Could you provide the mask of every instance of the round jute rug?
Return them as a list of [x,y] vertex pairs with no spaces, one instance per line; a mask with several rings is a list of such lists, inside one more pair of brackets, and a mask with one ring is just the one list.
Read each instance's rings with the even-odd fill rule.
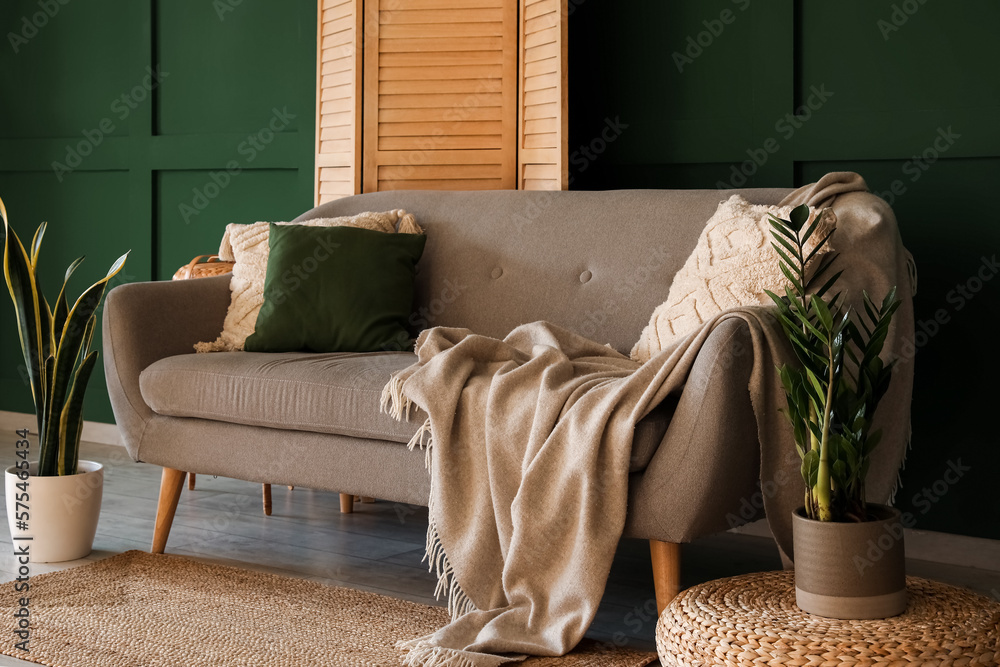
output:
[[[16,581],[0,585],[0,653],[52,667],[364,667],[401,665],[395,642],[428,634],[447,622],[445,609],[310,581],[194,561],[183,557],[131,551],[87,565],[31,578],[29,593],[15,591]],[[558,658],[532,658],[520,664],[526,667],[642,667],[656,661],[656,655],[586,643],[569,655]],[[27,654],[15,647],[19,600],[29,596],[30,650]]]

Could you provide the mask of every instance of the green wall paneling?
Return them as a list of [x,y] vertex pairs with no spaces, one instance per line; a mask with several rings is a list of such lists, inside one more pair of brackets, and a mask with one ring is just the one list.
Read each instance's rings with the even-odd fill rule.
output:
[[[116,281],[144,279],[149,273],[150,260],[148,239],[144,229],[129,225],[128,204],[128,173],[124,171],[79,171],[66,176],[61,184],[49,172],[0,172],[0,191],[13,225],[23,243],[28,244],[39,223],[44,220],[48,225],[39,260],[44,293],[51,302],[57,296],[67,267],[75,258],[83,254],[86,258],[70,282],[68,294],[73,299],[92,283],[104,276],[116,258],[131,248],[132,254]],[[30,390],[21,377],[23,363],[9,297],[4,284],[0,339],[0,384],[3,388],[2,409],[33,413]],[[99,364],[92,378],[85,406],[89,418],[108,422],[113,421],[106,395],[103,365]],[[95,347],[101,344],[99,331],[95,337]],[[113,234],[101,233],[105,229],[116,230]]]
[[257,170],[230,174],[223,170],[163,171],[157,173],[157,246],[160,259],[157,279],[170,279],[176,269],[189,261],[196,254],[216,253],[226,225],[230,223],[251,223],[259,221],[289,221],[306,209],[295,195],[299,175],[297,170]]
[[[831,3],[775,0],[765,2],[625,0],[613,3],[591,0],[570,4],[570,155],[590,144],[610,117],[628,125],[621,137],[587,159],[569,160],[573,189],[797,186],[841,168],[860,172],[873,190],[892,200],[906,244],[914,253],[920,274],[920,291],[915,302],[917,321],[930,322],[942,307],[951,318],[917,353],[912,443],[898,499],[901,507],[914,513],[921,528],[1000,538],[999,505],[987,475],[1000,464],[995,431],[984,416],[992,414],[998,362],[987,353],[998,318],[1000,280],[988,282],[961,310],[947,299],[953,288],[970,280],[1000,247],[1000,224],[986,204],[1000,175],[1000,77],[995,72],[1000,59],[1000,4],[984,0],[956,3],[886,0]],[[951,460],[971,469],[945,493],[938,495]],[[726,9],[733,11],[728,24],[715,23]],[[936,157],[934,163],[914,161],[914,156]],[[760,152],[770,138],[777,150]],[[895,181],[904,194],[890,194]],[[800,109],[812,97],[814,109]]]
[[[316,86],[308,67],[303,67],[300,58],[305,43],[309,55],[315,62],[316,2],[205,2],[201,0],[171,0],[156,3],[156,23],[163,38],[157,40],[158,62],[162,71],[170,74],[163,79],[157,118],[158,135],[248,132],[260,130],[271,109],[288,107],[295,116],[283,130],[294,133],[301,128],[311,128],[315,117],[313,109],[300,106],[305,91]],[[221,7],[232,4],[232,11],[220,11]]]
[[[128,48],[129,37],[122,17],[128,16],[129,0],[104,0],[100,2],[68,3],[9,0],[0,5],[0,25],[5,38],[0,53],[0,88],[4,93],[5,104],[0,105],[0,138],[75,137],[85,129],[92,130],[96,125],[88,125],[91,121],[109,117],[116,121],[115,137],[126,134],[126,128],[116,119],[122,109],[115,102],[131,83],[127,58],[121,56]],[[49,6],[48,11],[42,10],[40,3]]]
[[[0,81],[6,102],[0,109],[0,192],[19,231],[32,230],[42,218],[52,225],[46,245],[46,271],[59,271],[77,253],[89,254],[80,275],[106,270],[120,246],[134,250],[122,277],[132,281],[167,278],[194,254],[216,251],[226,222],[292,218],[312,204],[315,101],[316,0],[294,0],[287,3],[99,0],[83,4],[16,0],[0,6],[0,23],[15,35],[28,34],[27,43],[0,48]],[[30,395],[17,374],[16,330],[7,306],[0,321],[0,410],[31,411]],[[210,203],[184,219],[180,204],[194,200],[195,192],[226,171],[238,172]],[[85,417],[97,421],[113,421],[102,374],[90,382]],[[69,166],[67,171],[53,169],[53,161]],[[57,8],[40,16],[41,4]]]

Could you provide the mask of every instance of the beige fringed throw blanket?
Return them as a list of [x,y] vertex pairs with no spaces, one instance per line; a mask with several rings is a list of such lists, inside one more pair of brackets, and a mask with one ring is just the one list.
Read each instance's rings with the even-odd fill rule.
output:
[[[789,427],[777,410],[785,404],[774,366],[789,358],[787,343],[767,309],[755,307],[724,312],[684,339],[641,366],[608,347],[542,321],[519,327],[501,342],[463,329],[436,328],[425,331],[417,341],[418,362],[391,379],[383,397],[384,409],[403,419],[415,404],[430,416],[410,446],[425,446],[432,481],[426,554],[439,579],[439,593],[446,593],[453,621],[433,634],[401,645],[405,665],[424,667],[490,667],[531,655],[560,656],[578,644],[594,617],[625,522],[630,445],[635,424],[670,393],[680,393],[698,352],[714,327],[730,317],[745,320],[752,334],[754,365],[750,388],[761,444],[761,479],[795,479],[798,467],[786,454],[794,448]],[[837,247],[852,276],[842,287],[866,286],[878,299],[895,283],[908,295],[907,259],[889,209],[870,196],[851,192],[866,187],[858,176],[830,175],[819,183],[791,194],[785,203],[827,204],[832,196],[847,191],[834,202],[840,222]],[[886,433],[869,479],[869,498],[883,501],[893,488],[907,436],[897,425],[907,424],[912,366],[903,363],[884,402],[878,419],[896,428]],[[790,550],[790,511],[801,503],[801,487],[793,482],[765,501],[772,528],[786,552]],[[911,300],[904,298],[890,348],[900,350],[899,330],[912,331]]]

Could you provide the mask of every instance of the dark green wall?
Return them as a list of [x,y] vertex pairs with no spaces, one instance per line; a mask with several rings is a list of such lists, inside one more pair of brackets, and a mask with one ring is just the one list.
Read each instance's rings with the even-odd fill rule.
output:
[[[167,279],[194,255],[216,251],[226,223],[290,219],[311,206],[313,185],[316,0],[272,2],[261,0],[91,0],[10,0],[0,5],[0,23],[5,37],[0,47],[0,192],[16,231],[29,239],[40,220],[50,222],[41,260],[47,294],[53,299],[67,263],[83,253],[88,257],[71,284],[74,295],[105,273],[114,258],[129,248],[133,251],[122,274],[124,281]],[[22,365],[6,289],[0,314],[0,409],[32,413],[30,393],[16,370]],[[86,406],[87,419],[113,422],[102,371],[92,378]]]
[[[1000,175],[1000,5],[990,0],[950,3],[937,0],[818,2],[759,0],[577,0],[570,19],[570,146],[574,188],[714,188],[740,181],[746,171],[748,186],[795,186],[814,181],[830,170],[851,170],[863,174],[872,190],[885,195],[895,210],[906,246],[913,252],[919,271],[919,293],[915,302],[918,326],[912,443],[897,504],[915,514],[921,528],[1000,538],[1000,504],[995,493],[1000,457],[994,414],[1000,365],[993,338],[1000,322],[1000,278],[981,282],[977,274],[994,278],[1000,268],[982,261],[1000,255],[1000,222],[993,201]],[[595,144],[588,157],[580,148],[596,138],[608,117],[628,126],[612,144]],[[789,116],[812,96],[813,88],[833,94],[800,117]],[[961,463],[962,477],[948,469]]]

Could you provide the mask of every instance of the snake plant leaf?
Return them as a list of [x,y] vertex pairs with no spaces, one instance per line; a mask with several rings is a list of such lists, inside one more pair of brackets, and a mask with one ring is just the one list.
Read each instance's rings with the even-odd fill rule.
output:
[[35,270],[39,256],[41,243],[47,228],[47,222],[43,221],[36,230],[31,245],[30,265],[33,271]]
[[58,449],[47,444],[52,442],[45,437],[48,432],[53,402],[51,388],[51,381],[55,373],[55,357],[50,355],[44,360],[43,365],[47,381],[40,406],[36,404],[36,410],[39,423],[39,437],[40,445],[39,452],[38,475],[43,476],[52,476],[56,474]]
[[810,212],[809,207],[805,204],[800,204],[791,210],[789,220],[791,228],[796,232],[798,232],[808,220],[810,216]]
[[48,409],[46,429],[43,438],[52,443],[58,442],[61,450],[66,443],[58,439],[60,435],[60,422],[59,415],[67,396],[86,334],[88,320],[92,318],[103,295],[108,281],[122,268],[128,252],[115,262],[105,277],[95,283],[81,294],[69,312],[59,340],[50,393],[52,403]]
[[80,353],[78,356],[77,361],[74,367],[74,373],[77,373],[79,369],[91,351],[92,339],[96,328],[97,318],[92,316],[87,323],[83,341],[81,345]]
[[41,417],[39,409],[43,401],[45,383],[43,350],[45,345],[41,311],[42,304],[30,263],[30,259],[15,231],[10,227],[5,208],[0,199],[0,212],[4,219],[4,277],[15,308],[17,329],[22,349],[25,366],[29,379],[39,425],[41,429]]
[[73,274],[86,257],[82,256],[72,262],[65,272],[64,280],[57,298],[54,312],[53,323],[54,336],[60,336],[69,310],[66,294],[67,286],[70,279]]
[[42,344],[41,357],[44,358],[54,353],[54,345],[55,343],[53,335],[52,316],[51,310],[43,295],[38,279],[36,274],[35,279],[39,297],[39,319]]
[[[59,475],[75,474],[77,468],[78,460],[79,443],[82,430],[84,393],[99,356],[96,350],[89,353],[80,366],[74,377],[67,399],[60,416],[60,443],[64,443],[65,450],[59,458]],[[70,456],[65,455],[66,451],[70,452]]]

